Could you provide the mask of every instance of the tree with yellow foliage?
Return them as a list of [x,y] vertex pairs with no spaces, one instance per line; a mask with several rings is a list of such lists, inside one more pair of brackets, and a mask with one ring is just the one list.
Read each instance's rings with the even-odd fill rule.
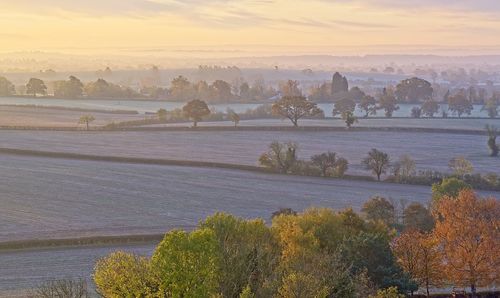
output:
[[431,286],[438,287],[442,285],[443,281],[443,272],[442,257],[437,245],[436,239],[429,234],[425,234],[417,230],[409,230],[398,237],[394,242],[392,246],[393,251],[397,258],[397,260],[401,267],[417,282],[420,287],[425,286],[427,297],[430,297],[429,289]]
[[461,190],[456,198],[446,196],[439,200],[435,210],[436,224],[433,234],[442,251],[444,259],[446,278],[457,286],[471,286],[472,297],[476,297],[476,287],[489,286],[500,281],[500,274],[498,270],[500,266],[500,204],[495,198],[481,199],[472,190]]

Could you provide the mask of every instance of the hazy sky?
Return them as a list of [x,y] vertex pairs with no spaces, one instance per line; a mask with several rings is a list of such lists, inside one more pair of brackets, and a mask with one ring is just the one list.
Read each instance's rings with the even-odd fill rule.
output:
[[69,51],[86,49],[90,52],[109,48],[155,48],[180,46],[198,48],[209,46],[246,48],[243,46],[278,46],[282,47],[295,46],[306,47],[310,52],[325,51],[335,53],[358,48],[368,52],[378,46],[391,46],[395,49],[449,47],[470,50],[500,48],[500,0],[325,0],[121,0],[0,0],[0,52],[13,51],[52,50]]

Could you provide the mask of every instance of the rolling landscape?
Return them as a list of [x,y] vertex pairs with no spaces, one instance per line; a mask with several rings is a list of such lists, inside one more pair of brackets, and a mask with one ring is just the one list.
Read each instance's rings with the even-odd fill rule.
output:
[[0,10],[0,297],[19,298],[214,298],[378,298],[433,297],[487,298],[500,297],[500,106],[500,45],[493,37],[500,33],[500,6],[492,1],[435,1],[405,2],[389,0],[324,1],[283,0],[187,1],[166,0],[40,1],[3,0]]

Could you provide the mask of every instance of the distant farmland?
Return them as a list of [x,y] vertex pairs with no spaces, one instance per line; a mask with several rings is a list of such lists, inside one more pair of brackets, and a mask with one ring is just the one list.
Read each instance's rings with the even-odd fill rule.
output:
[[139,131],[117,132],[89,132],[25,131],[0,131],[0,147],[101,155],[110,155],[183,160],[210,161],[250,165],[257,165],[257,158],[266,150],[269,143],[275,140],[295,142],[299,144],[299,157],[308,159],[311,155],[330,150],[338,153],[350,161],[350,174],[367,174],[360,164],[361,160],[372,147],[388,152],[394,162],[401,154],[409,154],[415,159],[418,170],[429,170],[448,171],[448,162],[452,157],[463,156],[472,162],[476,172],[485,173],[492,172],[500,174],[500,159],[489,158],[485,135],[468,135],[436,133],[388,132],[377,131],[369,132],[328,132],[258,131],[194,131],[146,132]]

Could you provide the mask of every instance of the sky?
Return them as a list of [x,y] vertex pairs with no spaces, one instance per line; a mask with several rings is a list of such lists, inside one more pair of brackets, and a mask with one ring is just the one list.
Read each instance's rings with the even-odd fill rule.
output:
[[434,52],[443,49],[452,49],[459,53],[496,53],[500,48],[500,1],[496,0],[309,0],[0,0],[0,52],[27,51],[54,51],[86,53],[111,52],[124,49],[142,51],[167,49],[179,51],[203,50],[230,51],[245,53],[258,52],[295,52],[345,54],[373,53],[378,51],[405,52]]

